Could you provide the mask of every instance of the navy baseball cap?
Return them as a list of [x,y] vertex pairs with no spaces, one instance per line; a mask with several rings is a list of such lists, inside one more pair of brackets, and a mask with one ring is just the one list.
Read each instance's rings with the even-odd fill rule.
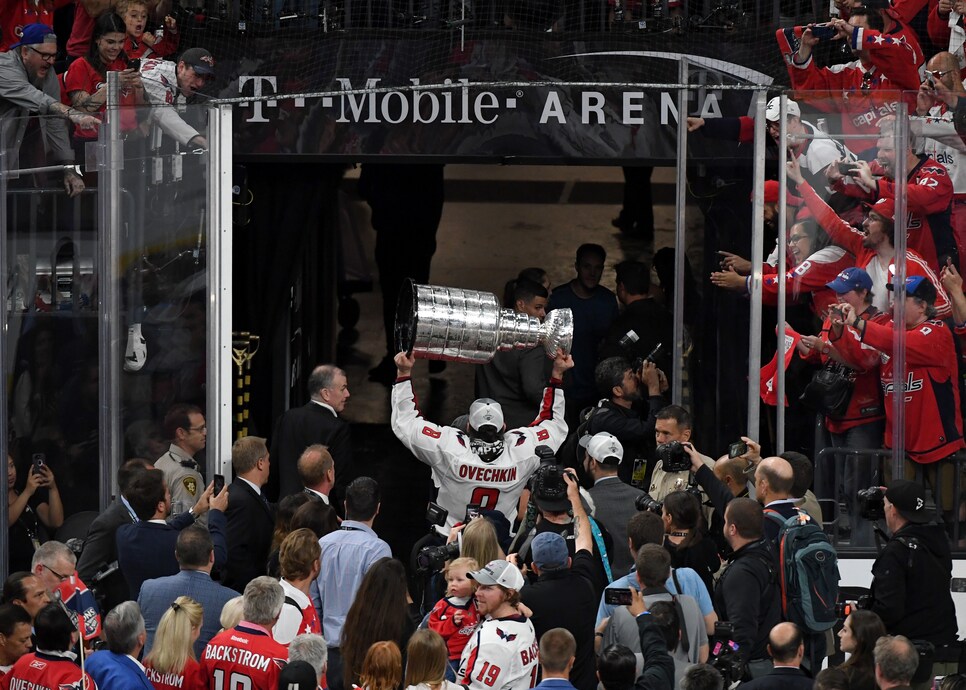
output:
[[198,47],[186,50],[181,56],[179,61],[183,62],[194,70],[197,74],[211,76],[215,74],[215,62],[213,56],[208,50]]
[[863,289],[868,291],[872,289],[873,285],[872,280],[866,271],[858,267],[851,267],[841,271],[834,280],[825,285],[838,294],[843,294],[853,290]]
[[[935,304],[938,294],[936,288],[929,279],[924,276],[908,276],[905,281],[907,297],[915,297],[921,299],[931,305]],[[889,283],[886,287],[890,290],[894,290],[894,283]]]
[[565,540],[561,535],[554,532],[542,532],[535,537],[530,545],[534,564],[542,570],[550,571],[566,568],[570,555]]
[[56,43],[57,39],[55,34],[50,26],[42,23],[33,23],[23,27],[22,33],[19,42],[11,46],[11,49],[23,46],[27,46],[36,45],[44,43]]

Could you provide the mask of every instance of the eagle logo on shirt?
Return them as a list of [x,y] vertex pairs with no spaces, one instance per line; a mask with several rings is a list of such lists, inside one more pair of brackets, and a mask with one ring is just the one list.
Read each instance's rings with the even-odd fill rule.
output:
[[496,630],[497,635],[502,639],[508,642],[512,642],[517,638],[517,634],[508,633],[504,632],[501,628],[497,627]]

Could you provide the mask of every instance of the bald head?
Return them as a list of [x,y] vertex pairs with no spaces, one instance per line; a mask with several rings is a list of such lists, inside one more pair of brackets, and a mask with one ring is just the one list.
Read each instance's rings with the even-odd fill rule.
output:
[[748,465],[748,461],[744,458],[740,457],[731,458],[724,454],[715,464],[713,470],[716,477],[729,488],[734,495],[740,494],[746,486],[747,478],[744,471]]
[[963,87],[962,82],[959,77],[960,69],[958,59],[950,52],[943,51],[934,55],[927,63],[926,67],[927,71],[935,73],[941,73],[941,76],[935,74],[929,75],[934,79],[942,82],[945,87],[955,93],[966,93],[966,88]]
[[768,650],[775,664],[799,666],[804,653],[803,639],[801,631],[795,623],[783,622],[773,627],[769,634]]
[[789,498],[794,484],[794,474],[791,464],[783,458],[774,456],[763,459],[759,464],[755,473],[756,494],[759,501],[764,505],[776,500]]
[[304,487],[315,490],[328,495],[328,491],[334,483],[334,464],[333,459],[327,447],[320,444],[314,444],[307,447],[297,461],[297,472]]

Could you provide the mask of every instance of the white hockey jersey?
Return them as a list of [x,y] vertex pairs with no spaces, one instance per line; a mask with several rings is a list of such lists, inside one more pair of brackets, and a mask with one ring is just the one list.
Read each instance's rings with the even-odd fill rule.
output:
[[539,671],[539,647],[533,626],[530,621],[521,615],[508,618],[486,620],[479,625],[463,651],[456,681],[471,690],[529,690],[537,685],[537,678]]
[[503,436],[504,450],[493,462],[485,462],[471,449],[471,441],[466,433],[453,427],[440,426],[424,419],[419,411],[411,381],[407,378],[396,382],[392,389],[391,427],[396,436],[418,459],[431,467],[434,483],[439,489],[437,503],[449,512],[445,527],[438,530],[447,536],[450,528],[463,519],[467,505],[478,505],[482,508],[501,512],[512,523],[516,516],[518,500],[529,478],[539,465],[539,459],[535,452],[537,446],[546,445],[555,452],[566,438],[568,429],[564,416],[565,404],[563,391],[553,383],[545,389],[537,418],[533,425],[507,431]]

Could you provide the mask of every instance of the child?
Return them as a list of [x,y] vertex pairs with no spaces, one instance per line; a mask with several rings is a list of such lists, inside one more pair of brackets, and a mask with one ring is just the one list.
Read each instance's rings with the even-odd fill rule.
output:
[[145,0],[118,0],[115,11],[124,21],[126,28],[126,35],[123,52],[130,59],[147,58],[151,56],[160,57],[166,57],[177,51],[180,39],[176,20],[170,16],[165,17],[163,26],[159,37],[151,32],[145,32],[148,18],[148,12]]
[[447,644],[450,664],[454,676],[448,680],[455,680],[455,672],[459,665],[462,652],[479,621],[479,614],[473,597],[477,583],[467,577],[467,573],[480,569],[474,558],[461,557],[450,562],[444,572],[447,588],[446,596],[437,602],[430,615],[428,627],[440,634]]

